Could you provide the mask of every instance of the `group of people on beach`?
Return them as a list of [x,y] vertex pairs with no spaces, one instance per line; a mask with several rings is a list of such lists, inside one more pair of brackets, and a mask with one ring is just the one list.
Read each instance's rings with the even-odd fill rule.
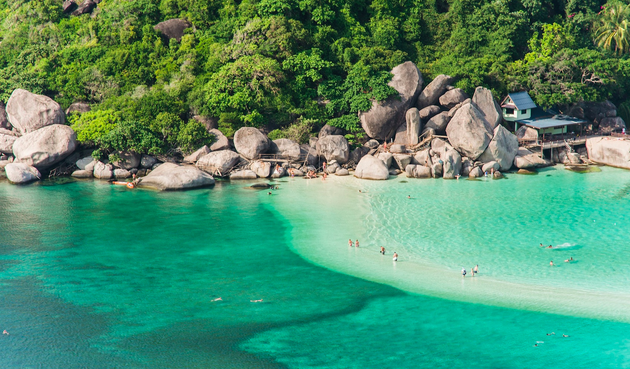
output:
[[[358,238],[354,244],[352,240],[353,239],[349,239],[348,243],[349,247],[359,247],[359,243]],[[386,252],[384,246],[380,246],[380,250],[379,253],[383,255],[385,255]],[[398,259],[398,255],[395,251],[393,254],[393,261],[397,261]]]
[[[471,277],[475,277],[475,273],[476,275],[478,272],[478,265],[474,266],[476,267],[471,268]],[[463,266],[462,268],[462,277],[466,277],[467,273],[467,271]]]

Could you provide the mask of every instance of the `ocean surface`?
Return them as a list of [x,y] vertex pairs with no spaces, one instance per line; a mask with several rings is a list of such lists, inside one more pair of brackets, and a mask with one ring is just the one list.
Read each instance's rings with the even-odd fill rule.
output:
[[[510,174],[504,180],[408,180],[403,176],[382,182],[332,176],[327,179],[284,178],[271,182],[279,188],[270,192],[247,188],[252,182],[219,182],[209,189],[163,193],[122,188],[97,181],[61,183],[43,182],[19,187],[0,181],[0,332],[0,368],[550,368],[630,368],[630,172],[606,167],[595,173],[574,173],[555,166],[530,176]],[[348,239],[359,240],[360,248],[348,247]],[[478,264],[480,272],[473,278],[470,269]],[[393,251],[400,257],[392,262]]]

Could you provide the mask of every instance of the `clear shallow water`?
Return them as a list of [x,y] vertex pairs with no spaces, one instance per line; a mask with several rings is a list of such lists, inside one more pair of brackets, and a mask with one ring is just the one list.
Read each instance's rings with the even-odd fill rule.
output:
[[[629,172],[604,169],[604,173],[576,174],[562,171],[490,182],[446,181],[370,182],[334,177],[327,180],[282,179],[275,195],[244,189],[245,184],[218,184],[215,188],[181,193],[129,191],[93,181],[51,187],[0,185],[0,327],[12,334],[0,337],[1,367],[100,368],[115,367],[148,368],[353,368],[436,368],[469,365],[485,368],[588,367],[593,368],[630,367],[624,267],[629,261],[626,241]],[[587,221],[573,221],[576,214],[604,223],[615,218],[624,225],[591,238]],[[481,278],[461,280],[459,267],[480,264]],[[558,191],[547,188],[559,184],[576,204],[559,208]],[[576,243],[570,251],[540,250],[538,243]],[[381,244],[402,254],[397,264],[376,252]],[[596,290],[604,307],[603,317],[592,305]],[[548,257],[557,255],[561,265],[550,272]],[[347,248],[348,237],[361,239],[361,248]],[[566,266],[559,259],[570,254],[579,262]],[[529,225],[539,225],[534,236],[524,233]],[[581,236],[565,241],[566,228]],[[541,212],[558,224],[544,225]],[[527,212],[514,223],[512,213]],[[510,198],[510,207],[495,206]]]

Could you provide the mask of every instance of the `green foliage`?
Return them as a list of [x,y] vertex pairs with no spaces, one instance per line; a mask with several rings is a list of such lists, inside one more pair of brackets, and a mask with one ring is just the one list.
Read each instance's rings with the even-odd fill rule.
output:
[[[370,109],[372,103],[397,95],[389,85],[392,68],[408,59],[417,64],[427,81],[441,73],[456,77],[456,85],[471,94],[479,84],[491,88],[495,96],[504,96],[508,91],[526,89],[541,106],[610,98],[619,103],[630,99],[630,62],[627,58],[629,10],[627,3],[598,0],[375,0],[368,1],[308,0],[109,0],[100,2],[92,15],[74,16],[62,14],[60,0],[14,1],[0,0],[0,100],[5,101],[16,87],[51,96],[65,108],[75,101],[89,102],[94,112],[68,118],[82,142],[95,146],[103,157],[120,148],[166,153],[179,147],[187,153],[208,140],[200,125],[190,119],[196,114],[217,120],[219,129],[230,138],[242,126],[277,128],[270,135],[305,142],[313,129],[325,122],[344,129],[354,143],[362,140],[364,134],[356,114]],[[192,24],[180,41],[168,39],[153,28],[156,23],[173,18],[184,18]]]
[[191,119],[182,127],[177,136],[177,144],[184,154],[188,154],[193,152],[201,147],[205,145],[211,145],[216,138],[208,132],[203,124]]

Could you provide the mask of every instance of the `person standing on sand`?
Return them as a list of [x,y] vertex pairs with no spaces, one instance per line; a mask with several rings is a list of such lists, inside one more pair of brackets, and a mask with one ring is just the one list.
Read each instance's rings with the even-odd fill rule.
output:
[[355,243],[355,247],[359,248],[357,247],[359,247],[359,243],[358,238]]
[[462,267],[462,277],[465,277],[467,272],[466,273],[466,269]]
[[476,265],[473,269],[473,276],[478,273],[478,265]]
[[474,267],[472,268],[471,269],[471,277],[475,277]]
[[382,245],[380,248],[380,253],[383,255],[385,255],[385,249]]

